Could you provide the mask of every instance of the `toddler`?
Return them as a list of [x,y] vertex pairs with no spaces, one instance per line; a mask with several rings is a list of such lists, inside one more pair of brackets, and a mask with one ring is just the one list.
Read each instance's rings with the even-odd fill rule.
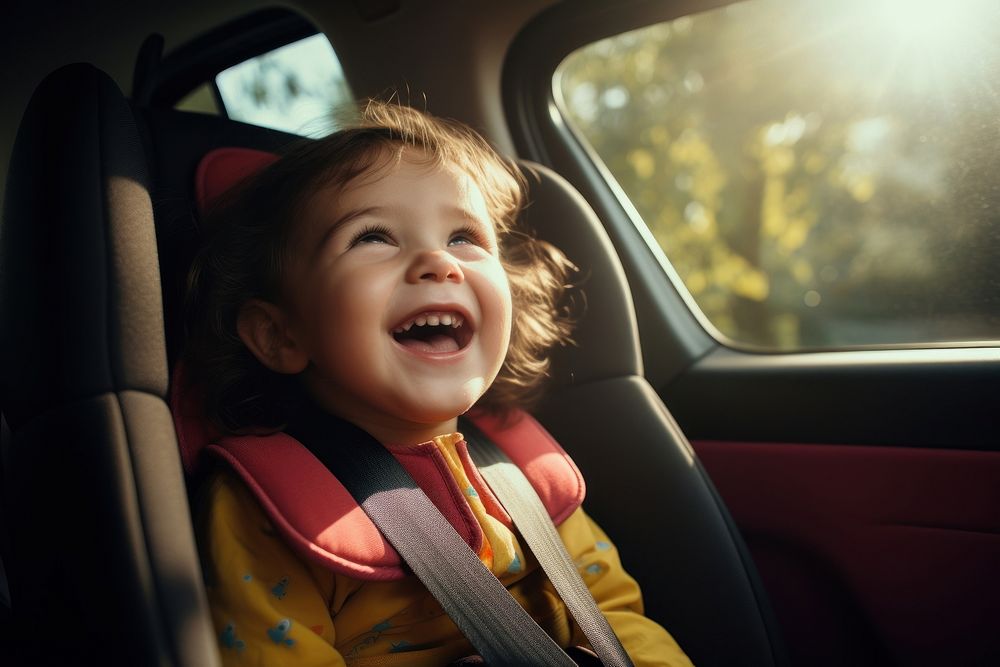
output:
[[[261,452],[307,416],[304,404],[357,426],[377,439],[405,466],[483,562],[536,621],[562,647],[586,645],[586,640],[469,458],[456,419],[470,410],[513,424],[536,397],[548,367],[547,350],[568,340],[570,322],[560,305],[570,264],[558,250],[515,229],[525,187],[520,171],[468,127],[401,106],[370,102],[352,127],[294,149],[222,196],[206,219],[207,239],[189,274],[187,369],[216,427],[238,439],[252,433]],[[197,524],[210,604],[225,665],[444,665],[476,652],[416,577],[388,566],[376,546],[370,559],[340,554],[330,544],[351,545],[354,534],[329,537],[324,551],[289,537],[297,535],[252,482],[220,464],[201,483]],[[636,665],[686,665],[690,663],[666,631],[642,615],[641,591],[621,566],[614,546],[575,500],[557,521],[559,534],[602,611]],[[433,461],[441,474],[422,473],[419,461]],[[344,499],[310,498],[318,507]]]

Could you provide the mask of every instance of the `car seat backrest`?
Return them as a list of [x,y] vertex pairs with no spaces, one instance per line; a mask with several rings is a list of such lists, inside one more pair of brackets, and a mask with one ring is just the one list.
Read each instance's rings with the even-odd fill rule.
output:
[[12,544],[8,570],[13,611],[28,662],[54,664],[217,664],[172,423],[164,398],[168,382],[157,253],[145,157],[128,103],[108,76],[88,65],[71,65],[51,74],[38,88],[25,113],[12,154],[0,243],[1,403],[11,431],[4,492]]
[[643,374],[636,318],[630,290],[621,264],[609,238],[593,210],[576,189],[552,170],[539,164],[523,161],[529,179],[529,202],[523,213],[523,224],[539,236],[560,248],[581,270],[571,280],[578,290],[573,312],[577,320],[573,335],[573,344],[553,350],[549,388],[556,393],[565,388],[614,377]]
[[12,316],[4,322],[5,390],[16,389],[17,400],[6,408],[12,427],[54,406],[114,389],[131,389],[163,396],[166,390],[166,359],[163,352],[158,272],[144,157],[137,141],[129,107],[111,81],[92,70],[64,69],[53,75],[36,92],[24,116],[13,152],[5,205],[4,252],[4,309]]

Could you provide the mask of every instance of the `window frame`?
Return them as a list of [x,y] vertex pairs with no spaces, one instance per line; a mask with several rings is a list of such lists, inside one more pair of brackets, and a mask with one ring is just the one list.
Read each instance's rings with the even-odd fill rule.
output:
[[172,108],[186,96],[205,83],[211,88],[221,117],[229,118],[215,79],[220,72],[284,46],[319,33],[319,29],[303,16],[290,9],[272,8],[254,12],[221,25],[186,43],[164,56],[153,68],[149,80],[136,82],[132,96],[139,105],[160,108]]
[[[585,197],[603,222],[623,264],[634,298],[647,378],[674,411],[691,438],[699,438],[877,444],[906,443],[917,446],[940,446],[944,437],[952,448],[995,449],[1000,435],[986,396],[1000,392],[1000,346],[993,342],[879,345],[852,348],[788,351],[761,350],[713,336],[673,269],[646,239],[645,225],[601,162],[565,121],[555,99],[554,73],[565,57],[587,44],[634,29],[731,4],[728,0],[684,0],[669,4],[654,0],[628,0],[612,4],[595,0],[556,4],[529,21],[512,43],[503,67],[502,94],[507,123],[519,156],[545,164],[565,176]],[[896,392],[862,404],[851,397],[868,396],[870,386]],[[789,422],[768,418],[778,403]],[[720,424],[722,414],[738,416],[733,425]],[[883,422],[894,414],[906,417],[887,427]],[[972,395],[959,400],[954,394],[967,386]]]

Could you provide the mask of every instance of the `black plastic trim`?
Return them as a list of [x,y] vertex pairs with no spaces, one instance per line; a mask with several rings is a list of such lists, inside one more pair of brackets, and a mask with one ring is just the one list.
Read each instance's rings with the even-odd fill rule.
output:
[[719,348],[659,391],[690,439],[742,441],[874,445],[1000,451],[1000,422],[997,418],[996,397],[1000,395],[1000,348],[854,351],[782,355],[755,355]]
[[204,83],[213,81],[217,74],[234,65],[303,38],[316,34],[318,30],[308,19],[293,11],[282,8],[270,8],[248,14],[208,32],[168,53],[156,69],[153,80],[138,101],[140,104],[170,109],[186,95]]

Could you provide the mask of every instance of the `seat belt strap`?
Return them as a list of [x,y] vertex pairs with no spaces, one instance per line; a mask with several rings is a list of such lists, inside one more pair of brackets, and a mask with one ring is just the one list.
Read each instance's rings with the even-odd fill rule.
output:
[[287,432],[306,446],[341,482],[490,667],[529,665],[560,667],[575,667],[575,663],[518,603],[504,586],[486,567],[390,452],[368,433],[333,416],[315,414],[301,423],[290,425]]
[[477,427],[468,420],[462,419],[459,427],[465,438],[471,458],[510,517],[596,653],[606,667],[632,667],[632,662],[582,579],[539,496],[522,471]]

